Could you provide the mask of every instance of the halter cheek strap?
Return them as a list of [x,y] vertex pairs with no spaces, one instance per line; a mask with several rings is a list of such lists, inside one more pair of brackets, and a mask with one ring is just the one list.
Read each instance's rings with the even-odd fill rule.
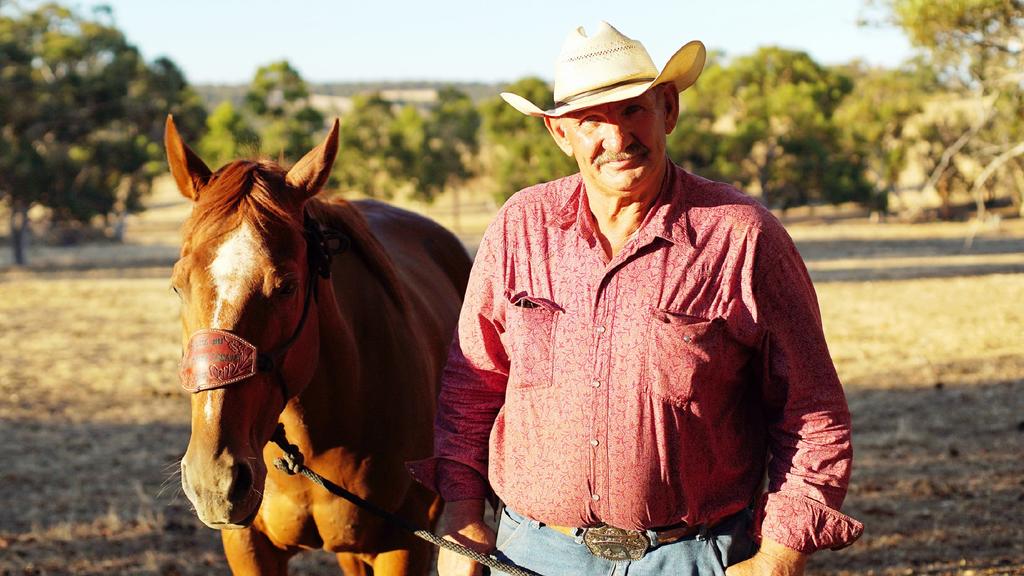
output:
[[[307,245],[307,257],[309,272],[302,314],[296,327],[288,339],[270,352],[262,353],[252,344],[236,334],[227,331],[214,329],[202,329],[192,333],[178,372],[182,388],[192,393],[224,387],[252,377],[258,372],[274,372],[279,370],[288,351],[301,335],[313,301],[318,300],[318,287],[320,280],[329,278],[332,257],[347,251],[351,244],[349,238],[340,231],[322,228],[307,212],[304,218],[304,233]],[[279,375],[278,380],[280,384],[283,399],[286,404],[291,397],[284,378]]]

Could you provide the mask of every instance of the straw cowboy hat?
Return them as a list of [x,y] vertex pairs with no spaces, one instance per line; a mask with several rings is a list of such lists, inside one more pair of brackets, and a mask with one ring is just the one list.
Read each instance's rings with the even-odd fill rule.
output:
[[672,81],[680,92],[691,86],[699,76],[704,66],[706,53],[704,45],[699,41],[691,41],[678,50],[659,72],[644,46],[639,42],[625,36],[609,24],[601,21],[595,34],[588,36],[582,26],[569,33],[556,63],[553,109],[543,110],[522,96],[507,92],[500,94],[504,100],[519,111],[526,115],[558,117],[572,111],[606,103],[620,101],[638,96],[653,86]]

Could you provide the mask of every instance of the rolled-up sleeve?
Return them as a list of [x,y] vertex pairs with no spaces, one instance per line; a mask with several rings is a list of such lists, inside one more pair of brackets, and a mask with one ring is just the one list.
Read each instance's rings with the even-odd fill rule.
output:
[[446,501],[482,498],[490,492],[487,482],[488,442],[491,429],[504,401],[509,369],[509,360],[502,341],[505,309],[503,279],[505,263],[503,233],[500,216],[485,233],[475,258],[457,328],[442,377],[434,429],[434,457],[409,463],[410,471],[416,479],[439,494]]
[[757,506],[755,528],[759,534],[805,554],[826,548],[837,549],[849,545],[863,533],[863,524],[840,512],[850,478],[852,461],[851,420],[847,402],[825,342],[816,295],[805,266],[790,238],[780,226],[769,225],[759,241],[753,278],[753,296],[762,336],[762,394],[769,437],[768,487]]

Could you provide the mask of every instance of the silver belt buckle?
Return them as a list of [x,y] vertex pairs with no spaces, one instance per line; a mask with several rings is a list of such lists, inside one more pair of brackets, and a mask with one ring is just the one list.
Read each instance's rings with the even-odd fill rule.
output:
[[584,529],[583,539],[588,549],[593,555],[607,560],[616,561],[638,560],[642,559],[650,547],[651,543],[645,531],[637,530],[628,530],[606,525]]

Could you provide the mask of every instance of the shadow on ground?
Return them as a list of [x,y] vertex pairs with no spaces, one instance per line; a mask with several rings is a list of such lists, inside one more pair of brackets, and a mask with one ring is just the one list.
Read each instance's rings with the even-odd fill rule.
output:
[[865,534],[859,542],[841,552],[824,552],[813,557],[808,574],[959,574],[972,569],[977,574],[1024,574],[1024,529],[1018,512],[1024,508],[1024,384],[1018,380],[961,386],[950,384],[909,390],[855,388],[847,391],[854,424],[855,463],[851,487],[843,510],[866,524]]
[[[189,426],[157,423],[139,425],[77,424],[59,423],[41,415],[40,420],[0,421],[0,434],[5,440],[4,467],[0,477],[0,574],[153,575],[169,576],[229,573],[217,533],[199,522],[181,491],[177,463],[188,442]],[[300,574],[339,574],[332,555],[308,554],[292,563]]]

